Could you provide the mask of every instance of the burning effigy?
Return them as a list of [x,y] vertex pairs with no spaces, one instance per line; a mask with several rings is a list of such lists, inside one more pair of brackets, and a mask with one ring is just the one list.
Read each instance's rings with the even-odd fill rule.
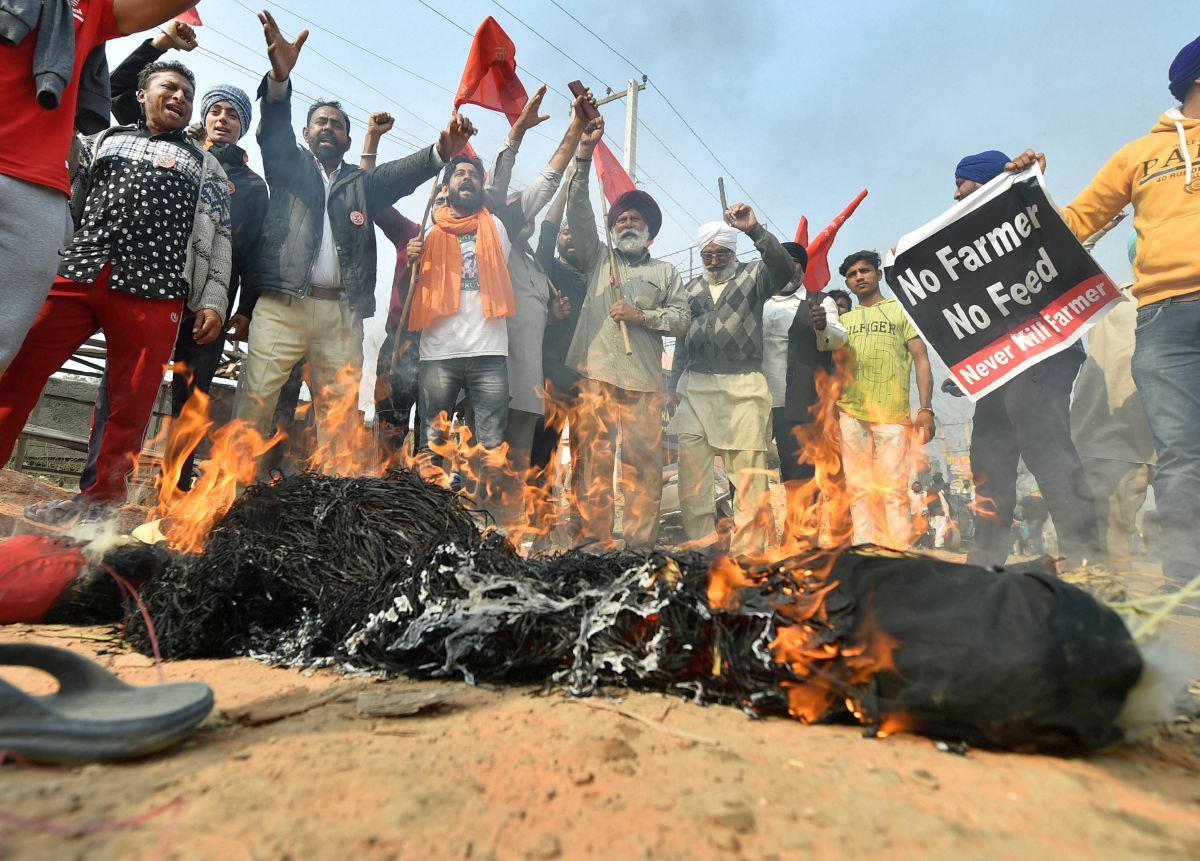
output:
[[806,723],[855,720],[876,736],[902,731],[989,747],[1081,754],[1122,739],[1120,716],[1146,673],[1142,654],[1119,616],[1087,593],[1032,565],[997,571],[873,548],[812,552],[762,564],[673,550],[588,552],[586,547],[543,558],[524,558],[463,496],[397,469],[382,478],[342,478],[306,473],[250,486],[213,525],[200,552],[183,552],[160,545],[118,547],[74,578],[48,606],[45,618],[68,623],[116,620],[124,609],[107,570],[139,586],[154,633],[135,612],[126,622],[135,647],[149,652],[153,635],[165,659],[248,655],[279,664],[462,679],[471,683],[533,683],[581,696],[615,688],[645,690],[740,707],[752,716],[790,715]]

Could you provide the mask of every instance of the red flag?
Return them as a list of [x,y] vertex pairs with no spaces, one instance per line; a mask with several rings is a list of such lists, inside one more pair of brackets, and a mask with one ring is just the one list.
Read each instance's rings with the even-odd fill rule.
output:
[[807,248],[809,243],[808,228],[808,221],[806,216],[802,216],[796,231],[794,242]]
[[475,34],[461,81],[454,99],[455,109],[464,104],[472,104],[504,113],[510,122],[514,121],[528,100],[526,92],[517,75],[514,43],[490,15],[482,23]]
[[195,8],[186,10],[176,17],[176,20],[194,27],[202,26],[202,22],[198,13]]
[[865,188],[856,197],[807,247],[809,258],[808,266],[804,274],[805,287],[810,292],[820,292],[830,281],[828,254],[839,230],[869,193]]
[[602,185],[603,190],[610,206],[623,194],[634,189],[634,184],[621,164],[602,139],[595,148],[593,155],[597,175]]

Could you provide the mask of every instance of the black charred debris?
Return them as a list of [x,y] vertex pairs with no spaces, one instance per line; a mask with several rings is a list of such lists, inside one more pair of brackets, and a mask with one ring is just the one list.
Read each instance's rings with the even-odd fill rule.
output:
[[[815,684],[830,693],[819,720],[844,720],[853,712],[869,730],[893,721],[906,730],[971,745],[1082,754],[1120,739],[1115,719],[1142,670],[1141,655],[1117,615],[1089,595],[1036,569],[1013,569],[1000,573],[925,557],[863,550],[788,559],[744,572],[749,581],[725,610],[709,607],[710,558],[700,553],[668,551],[587,553],[586,548],[547,558],[524,559],[456,493],[424,483],[413,473],[394,471],[386,477],[345,479],[305,473],[247,489],[213,530],[201,555],[180,555],[159,547],[116,551],[104,560],[118,572],[135,573],[165,659],[253,656],[291,666],[329,666],[490,683],[534,683],[584,696],[612,686],[687,696],[698,703],[735,704],[755,716],[788,713],[788,688]],[[849,657],[879,631],[897,646],[865,682]],[[777,661],[772,646],[785,628],[797,628],[814,657],[808,668]],[[138,613],[127,622],[136,648],[149,652],[151,643]]]

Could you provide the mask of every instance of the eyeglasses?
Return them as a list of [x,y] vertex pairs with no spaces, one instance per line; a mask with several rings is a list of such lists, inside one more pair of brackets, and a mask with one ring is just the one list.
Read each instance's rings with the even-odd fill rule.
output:
[[727,261],[731,259],[733,255],[733,251],[723,251],[719,252],[701,252],[700,256],[702,261],[707,263],[708,262]]

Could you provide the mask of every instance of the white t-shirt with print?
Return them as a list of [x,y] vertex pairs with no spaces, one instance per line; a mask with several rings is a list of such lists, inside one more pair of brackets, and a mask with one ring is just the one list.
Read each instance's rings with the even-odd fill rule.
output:
[[437,360],[484,356],[508,356],[508,336],[506,320],[502,318],[487,318],[484,314],[475,249],[476,234],[463,234],[458,237],[462,260],[462,276],[458,311],[454,314],[436,319],[424,328],[420,342],[420,360]]

